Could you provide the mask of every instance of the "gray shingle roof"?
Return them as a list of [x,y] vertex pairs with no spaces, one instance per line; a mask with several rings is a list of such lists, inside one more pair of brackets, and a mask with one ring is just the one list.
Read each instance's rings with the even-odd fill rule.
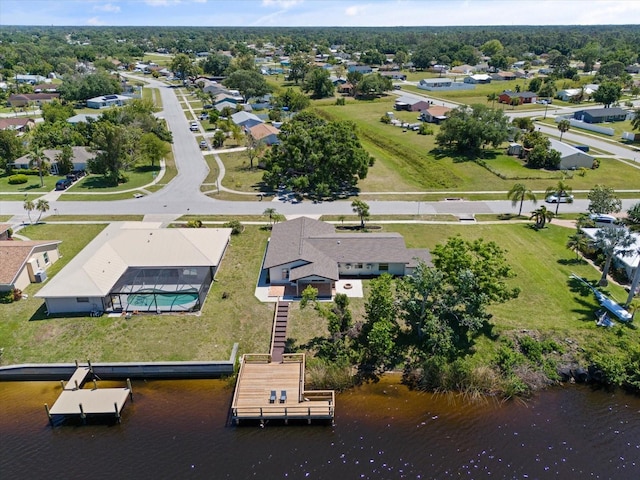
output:
[[264,268],[270,268],[295,262],[303,262],[300,266],[291,269],[289,278],[293,281],[314,275],[335,280],[339,278],[338,263],[404,263],[410,265],[416,262],[412,259],[416,256],[430,263],[430,256],[427,250],[415,249],[407,249],[403,237],[397,233],[362,233],[352,234],[336,233],[333,225],[306,217],[300,217],[296,219],[274,225],[264,261]]

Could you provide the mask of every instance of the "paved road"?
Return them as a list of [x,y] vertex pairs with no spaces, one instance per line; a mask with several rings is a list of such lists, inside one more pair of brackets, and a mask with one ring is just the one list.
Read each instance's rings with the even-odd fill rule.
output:
[[[231,202],[212,199],[200,192],[199,188],[208,173],[208,168],[174,91],[164,83],[153,79],[145,79],[151,86],[159,89],[162,97],[165,118],[174,136],[174,155],[179,173],[168,185],[158,192],[142,198],[117,201],[58,201],[50,202],[50,213],[88,215],[135,214],[177,216],[189,213],[198,215],[217,214],[227,215],[260,214],[268,207],[273,207],[285,215],[319,215],[323,214],[344,215],[352,213],[349,201],[315,203],[310,201],[295,203],[286,200],[260,201],[257,197],[251,201]],[[398,214],[449,214],[465,216],[470,214],[515,212],[510,201],[497,200],[493,201],[454,201],[432,202],[402,201],[369,201],[371,215]],[[633,152],[621,146],[616,147],[591,136],[584,136],[568,131],[564,136],[574,142],[609,151],[624,158],[633,159]],[[0,201],[0,215],[24,216],[23,202],[9,201]],[[586,212],[588,200],[578,200],[572,204],[560,206],[562,212]],[[623,200],[623,208],[627,209],[639,200]],[[544,132],[558,134],[553,127],[541,126]],[[523,211],[533,210],[533,205],[527,202]],[[408,91],[401,94],[414,95]]]

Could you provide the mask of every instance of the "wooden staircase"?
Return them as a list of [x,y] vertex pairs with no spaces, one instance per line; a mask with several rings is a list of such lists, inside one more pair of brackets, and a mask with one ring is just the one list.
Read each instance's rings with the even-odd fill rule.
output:
[[271,356],[272,362],[278,363],[282,362],[285,348],[287,323],[290,303],[280,301],[276,303],[271,343]]

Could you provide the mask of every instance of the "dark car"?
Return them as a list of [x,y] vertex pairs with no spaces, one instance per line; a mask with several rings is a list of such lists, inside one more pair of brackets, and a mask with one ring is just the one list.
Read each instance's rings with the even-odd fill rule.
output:
[[65,178],[57,181],[55,186],[55,190],[66,190],[72,183],[72,181],[67,178]]

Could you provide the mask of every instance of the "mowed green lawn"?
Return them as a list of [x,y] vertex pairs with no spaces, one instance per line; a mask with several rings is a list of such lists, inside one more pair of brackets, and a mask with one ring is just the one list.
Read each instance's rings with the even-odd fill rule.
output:
[[[508,191],[515,181],[525,180],[528,188],[542,191],[564,177],[561,171],[546,171],[527,169],[517,159],[505,155],[506,147],[484,152],[484,160],[494,173],[463,156],[453,158],[447,153],[441,156],[436,153],[435,135],[440,127],[432,124],[434,135],[419,135],[413,131],[382,123],[379,119],[387,112],[393,112],[394,117],[405,122],[417,123],[417,112],[396,112],[392,109],[396,97],[385,97],[372,101],[348,100],[345,106],[313,103],[315,110],[330,120],[350,120],[356,123],[361,144],[376,160],[375,164],[369,171],[367,178],[358,184],[362,192],[403,191]],[[631,185],[640,184],[640,170],[612,159],[602,159],[600,169],[586,171],[584,177],[569,171],[569,184],[576,190],[588,190],[598,183],[603,183],[615,189],[627,189]],[[503,174],[505,179],[499,177],[497,173]]]
[[[32,284],[26,291],[31,298],[0,307],[0,347],[4,348],[2,364],[83,360],[106,361],[209,360],[227,359],[234,342],[239,342],[241,352],[268,352],[274,304],[261,304],[253,294],[269,232],[248,224],[243,235],[233,236],[201,315],[139,315],[129,319],[104,317],[46,318],[42,301],[32,296],[41,286]],[[599,277],[599,272],[585,263],[575,263],[575,255],[564,247],[572,230],[555,226],[537,232],[523,224],[501,225],[384,225],[384,231],[403,233],[408,247],[432,247],[454,235],[461,235],[466,239],[482,238],[498,242],[507,252],[507,258],[517,276],[508,282],[521,288],[520,298],[491,308],[496,333],[534,329],[563,341],[569,339],[588,350],[609,342],[620,332],[640,341],[638,331],[622,326],[608,330],[596,328],[593,315],[597,305],[592,295],[577,291],[569,280],[570,273],[574,272],[592,281]],[[21,233],[33,239],[60,239],[63,257],[48,272],[53,276],[105,226],[88,224],[82,226],[45,224],[25,228]],[[326,324],[310,309],[301,312],[297,303],[293,307],[288,335],[301,343],[326,332]],[[496,345],[484,339],[479,344],[479,357],[487,357]],[[364,299],[353,299],[352,304],[355,321],[362,318]],[[617,300],[625,300],[623,288],[615,286],[608,289]]]

